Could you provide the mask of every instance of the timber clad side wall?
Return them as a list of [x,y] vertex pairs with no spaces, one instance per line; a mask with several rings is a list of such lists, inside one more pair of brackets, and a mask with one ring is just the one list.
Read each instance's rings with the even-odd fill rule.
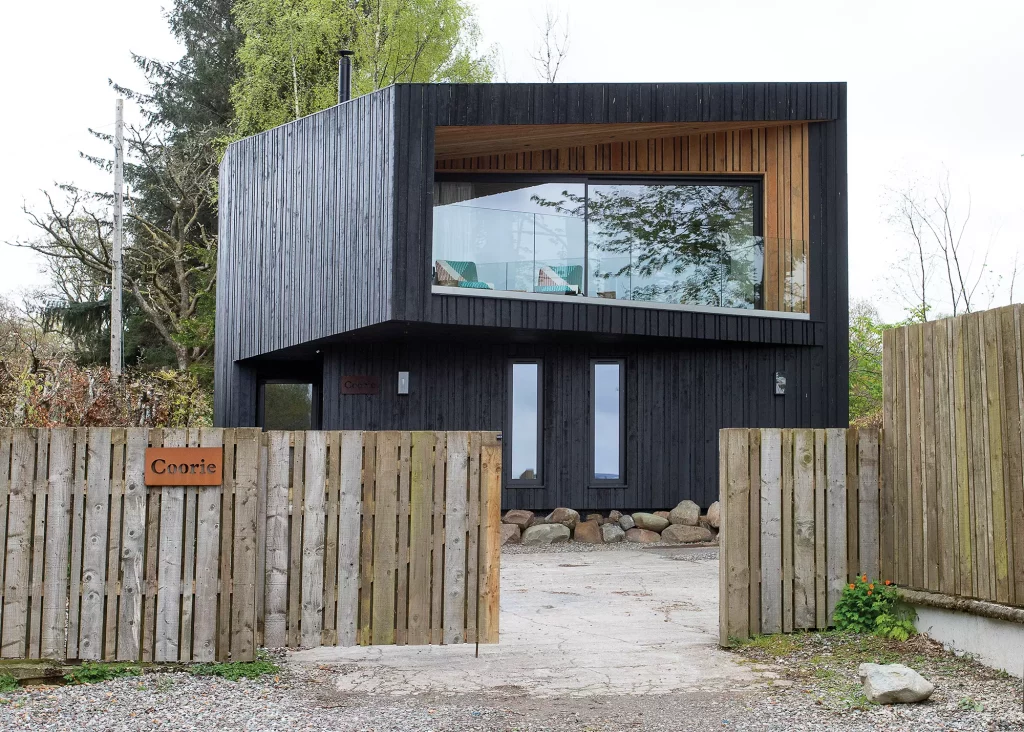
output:
[[1013,305],[983,312],[888,330],[884,334],[884,472],[886,489],[882,493],[881,553],[883,570],[898,583],[909,588],[1020,606],[1024,605],[1024,480],[1021,461],[1024,448],[1024,355],[1022,349],[1024,305]]
[[255,404],[254,385],[235,361],[390,320],[392,311],[394,181],[395,177],[394,90],[390,87],[230,145],[221,164],[216,339],[216,412],[220,426],[252,426],[249,403]]
[[879,431],[875,429],[778,430],[725,429],[720,432],[720,493],[722,516],[720,559],[720,643],[724,645],[753,635],[828,628],[845,583],[862,573],[879,580]]
[[[0,430],[0,657],[140,661],[251,661],[256,647],[497,642],[498,622],[501,451],[492,432],[272,432],[244,429],[65,428]],[[223,486],[147,488],[144,484],[145,447],[224,446]]]

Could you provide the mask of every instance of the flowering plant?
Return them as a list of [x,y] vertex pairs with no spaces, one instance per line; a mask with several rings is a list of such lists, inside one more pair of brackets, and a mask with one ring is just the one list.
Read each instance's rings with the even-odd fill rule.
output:
[[883,582],[869,581],[866,573],[845,588],[835,610],[834,617],[835,626],[838,630],[859,633],[870,633],[899,640],[905,640],[916,631],[908,611],[900,604],[897,588],[888,580]]

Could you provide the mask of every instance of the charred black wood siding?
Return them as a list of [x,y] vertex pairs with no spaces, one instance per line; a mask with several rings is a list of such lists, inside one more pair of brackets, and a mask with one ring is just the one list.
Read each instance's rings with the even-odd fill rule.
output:
[[[371,341],[374,326],[396,321],[425,327],[505,329],[518,340],[531,331],[537,340],[558,340],[558,333],[589,333],[596,339],[687,339],[686,364],[669,382],[649,378],[647,389],[694,390],[698,379],[718,379],[713,384],[759,383],[758,389],[709,388],[705,423],[717,426],[839,426],[847,424],[847,286],[846,85],[837,83],[795,84],[586,84],[398,85],[232,145],[222,165],[215,418],[222,426],[254,423],[256,372],[240,360],[314,342],[323,343],[359,329]],[[456,125],[809,120],[810,264],[810,320],[800,320],[645,309],[571,301],[563,303],[432,295],[430,283],[435,125]],[[325,403],[325,426],[486,429],[482,413],[473,425],[458,406],[404,420],[399,403],[389,413],[331,422],[331,404]],[[700,448],[684,448],[693,487],[717,469],[712,433],[700,432]],[[762,403],[762,381],[775,370],[785,370],[802,397]],[[482,386],[504,382],[504,367],[491,373],[492,356],[481,355],[481,374],[500,373],[498,383],[473,371],[463,355],[463,379],[483,379]],[[668,439],[693,439],[697,433],[680,429],[660,442],[670,450]],[[472,399],[485,399],[492,391],[473,388]],[[324,392],[329,401],[331,378],[325,375]],[[667,478],[682,473],[666,466]]]
[[[662,345],[557,343],[503,344],[441,340],[435,343],[409,342],[339,345],[324,349],[324,428],[337,429],[507,430],[508,362],[514,358],[541,358],[544,397],[542,488],[514,488],[505,479],[502,508],[549,509],[561,504],[579,509],[664,508],[689,497],[704,506],[717,499],[718,429],[726,427],[824,427],[824,392],[812,390],[808,375],[824,368],[822,348],[700,344],[691,342]],[[626,488],[589,487],[590,361],[595,358],[623,358],[626,364]],[[342,375],[372,375],[380,377],[380,395],[340,395]],[[790,384],[786,396],[774,396],[774,371],[786,371]],[[410,395],[397,395],[397,372],[410,371]]]
[[227,426],[252,423],[256,384],[251,370],[236,361],[390,320],[392,312],[393,241],[395,200],[394,88],[388,88],[230,145],[222,163],[220,183],[221,233],[218,266],[215,420]]

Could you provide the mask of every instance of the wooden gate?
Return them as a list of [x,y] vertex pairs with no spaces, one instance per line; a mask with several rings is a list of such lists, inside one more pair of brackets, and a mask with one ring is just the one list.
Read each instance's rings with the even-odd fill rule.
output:
[[[250,660],[258,647],[409,643],[497,642],[501,451],[494,433],[372,432],[262,432],[252,429],[0,429],[0,657],[148,661]],[[146,487],[143,480],[146,447],[224,447],[224,476],[220,487]]]
[[720,642],[723,646],[752,635],[828,628],[844,585],[860,573],[879,579],[879,473],[880,435],[877,429],[727,429],[720,431],[720,489],[722,524],[720,536]]

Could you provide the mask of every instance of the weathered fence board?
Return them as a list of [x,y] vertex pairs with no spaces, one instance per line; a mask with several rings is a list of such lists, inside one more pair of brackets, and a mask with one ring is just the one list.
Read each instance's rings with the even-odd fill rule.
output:
[[877,563],[879,438],[877,429],[844,430],[725,429],[720,432],[720,478],[723,521],[720,554],[720,641],[723,645],[751,635],[828,628],[842,589],[851,576],[872,571],[862,562]]
[[[177,662],[252,659],[257,645],[307,647],[329,644],[497,642],[498,635],[501,449],[495,433],[261,432],[251,429],[0,429],[0,653],[4,657]],[[145,449],[149,447],[222,446],[224,471],[220,487],[145,486]]]
[[880,573],[909,588],[1017,605],[1024,603],[1024,429],[1024,355],[1021,350],[1023,305],[1012,306],[885,331],[883,342],[884,399],[882,487],[880,505]]

